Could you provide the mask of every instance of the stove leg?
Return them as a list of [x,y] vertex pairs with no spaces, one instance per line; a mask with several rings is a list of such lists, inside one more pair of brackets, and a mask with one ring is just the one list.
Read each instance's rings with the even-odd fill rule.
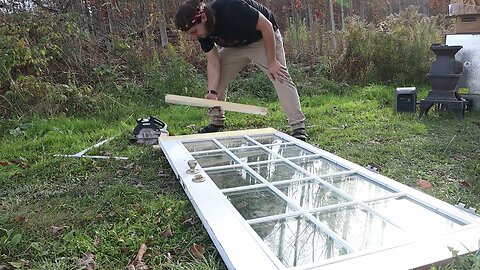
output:
[[427,114],[430,109],[435,103],[430,101],[422,100],[420,103],[420,111],[419,118],[423,117],[422,116]]
[[457,102],[459,103],[452,104],[450,107],[451,111],[455,112],[456,116],[458,120],[462,120],[464,119],[465,111],[465,106],[464,102]]

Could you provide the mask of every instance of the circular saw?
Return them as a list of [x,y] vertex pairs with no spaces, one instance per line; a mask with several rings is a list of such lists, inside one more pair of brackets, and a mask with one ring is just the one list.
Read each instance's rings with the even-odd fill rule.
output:
[[141,118],[137,119],[137,126],[134,128],[132,136],[129,141],[135,142],[141,144],[157,144],[159,136],[168,136],[167,125],[166,123],[152,116],[147,117],[149,118]]

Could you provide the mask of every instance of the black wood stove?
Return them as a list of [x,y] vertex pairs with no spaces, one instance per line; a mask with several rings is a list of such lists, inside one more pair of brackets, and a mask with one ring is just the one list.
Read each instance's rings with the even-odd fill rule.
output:
[[436,55],[436,59],[434,60],[427,76],[432,88],[429,92],[426,98],[420,101],[420,117],[427,114],[430,108],[435,105],[442,109],[455,112],[458,119],[463,119],[467,105],[467,101],[460,97],[455,88],[463,70],[463,64],[460,62],[455,60],[455,55],[463,46],[450,46],[439,44],[433,44],[430,48]]

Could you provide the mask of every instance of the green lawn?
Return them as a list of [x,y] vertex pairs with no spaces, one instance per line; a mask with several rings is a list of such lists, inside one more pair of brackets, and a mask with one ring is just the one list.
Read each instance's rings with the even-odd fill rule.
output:
[[[130,144],[128,139],[136,123],[135,118],[154,115],[167,123],[171,135],[194,133],[191,125],[201,126],[209,122],[204,109],[191,107],[168,105],[159,102],[158,106],[147,105],[122,107],[114,117],[70,118],[65,117],[3,120],[0,124],[0,267],[39,269],[86,269],[85,260],[91,252],[96,269],[124,269],[133,260],[143,242],[148,248],[143,260],[152,269],[225,269],[224,265],[162,153],[150,147]],[[381,168],[380,173],[417,189],[419,180],[429,181],[433,187],[423,191],[451,204],[459,202],[480,209],[480,112],[467,112],[465,120],[459,122],[452,112],[432,111],[424,118],[418,120],[418,113],[394,113],[394,87],[371,86],[357,89],[343,95],[328,93],[317,96],[302,96],[302,105],[308,120],[309,143],[363,166],[374,164]],[[228,112],[227,130],[270,127],[289,132],[285,119],[277,102],[243,97],[232,101],[269,107],[269,113],[267,117]],[[54,157],[53,154],[74,154],[110,136],[116,139],[87,154],[123,156],[130,158],[124,161],[65,158]],[[425,90],[421,90],[418,97],[426,96]]]

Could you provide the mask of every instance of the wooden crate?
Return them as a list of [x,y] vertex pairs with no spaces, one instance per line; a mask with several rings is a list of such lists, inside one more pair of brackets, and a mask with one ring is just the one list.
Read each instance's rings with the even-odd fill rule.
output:
[[455,28],[455,33],[480,33],[480,14],[470,14],[468,15],[461,15],[456,17]]

